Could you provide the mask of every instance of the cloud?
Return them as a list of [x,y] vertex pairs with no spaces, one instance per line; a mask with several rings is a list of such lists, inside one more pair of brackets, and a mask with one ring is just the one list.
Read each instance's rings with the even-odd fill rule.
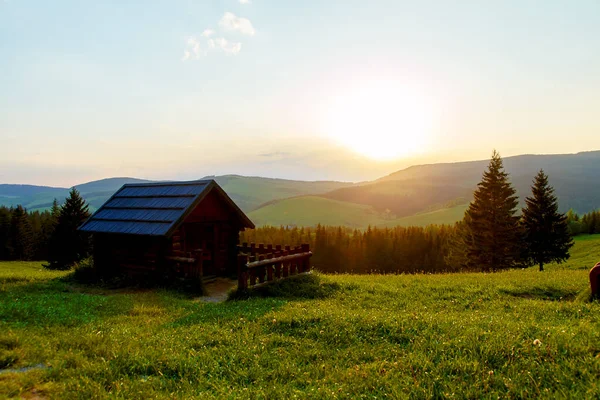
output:
[[199,59],[202,54],[201,52],[200,43],[196,37],[191,36],[186,39],[186,46],[184,50],[184,53],[181,60],[186,61],[192,58]]
[[252,24],[248,19],[236,16],[230,12],[226,12],[219,22],[219,26],[226,31],[237,31],[245,35],[253,36],[256,32]]
[[227,54],[236,55],[241,51],[242,43],[238,42],[230,42],[224,38],[218,38],[214,39],[209,39],[207,42],[209,48],[222,51]]
[[201,35],[202,36],[207,38],[215,34],[215,31],[211,29],[205,29]]
[[243,5],[251,4],[252,3],[251,0],[239,0],[239,3]]

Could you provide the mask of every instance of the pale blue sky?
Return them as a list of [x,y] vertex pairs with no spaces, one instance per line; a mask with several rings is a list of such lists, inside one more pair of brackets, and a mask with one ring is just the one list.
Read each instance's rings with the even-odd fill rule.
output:
[[[231,173],[303,179],[360,180],[374,178],[415,163],[487,158],[495,147],[503,154],[575,152],[600,148],[600,1],[422,1],[252,0],[248,5],[236,0],[182,1],[59,1],[4,0],[0,2],[0,182],[69,185],[110,176],[130,176],[160,179],[194,179],[205,175]],[[403,98],[426,97],[422,111],[430,121],[427,131],[413,134],[427,136],[417,151],[388,161],[369,159],[330,135],[332,102],[380,79],[400,82],[408,88]],[[411,136],[410,127],[395,120],[388,137]],[[367,131],[364,140],[373,140],[385,147],[399,144]],[[376,107],[387,98],[370,98],[363,101]]]

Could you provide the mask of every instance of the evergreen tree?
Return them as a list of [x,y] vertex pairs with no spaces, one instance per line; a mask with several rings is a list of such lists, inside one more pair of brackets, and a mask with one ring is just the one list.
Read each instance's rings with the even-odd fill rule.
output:
[[74,263],[79,261],[89,255],[90,246],[89,235],[83,232],[79,232],[77,229],[89,216],[88,206],[77,190],[74,187],[70,192],[58,215],[56,226],[50,241],[49,257],[49,264],[45,266],[50,269],[69,269]]
[[12,250],[10,244],[10,230],[12,210],[6,207],[0,207],[0,260],[9,260],[12,253]]
[[29,260],[32,258],[34,247],[34,236],[32,227],[29,220],[29,217],[25,209],[19,205],[14,210],[12,214],[10,228],[10,247],[12,251],[11,258],[19,260]]
[[520,249],[520,233],[519,218],[515,215],[517,211],[518,199],[505,171],[500,155],[494,150],[491,160],[474,194],[474,198],[466,212],[465,222],[468,234],[472,235],[472,240],[464,240],[467,249],[469,269],[479,268],[486,272],[514,267],[519,263]]
[[41,226],[38,235],[36,254],[36,259],[41,260],[47,260],[50,255],[50,244],[56,228],[58,218],[60,211],[60,207],[57,200],[54,199],[51,209],[41,214]]
[[548,176],[541,170],[536,176],[532,188],[532,197],[526,197],[526,206],[522,211],[522,223],[524,230],[524,260],[531,265],[539,265],[539,270],[543,271],[543,265],[552,262],[563,262],[569,258],[569,250],[573,245],[573,241],[570,235],[567,216],[558,212],[558,201],[554,193],[554,189],[549,185]]
[[465,213],[464,220],[456,223],[453,233],[449,235],[447,246],[448,249],[446,254],[444,260],[450,270],[458,271],[467,270],[471,265],[469,255],[469,251],[474,245],[474,241],[473,234],[470,228],[471,221],[469,215]]

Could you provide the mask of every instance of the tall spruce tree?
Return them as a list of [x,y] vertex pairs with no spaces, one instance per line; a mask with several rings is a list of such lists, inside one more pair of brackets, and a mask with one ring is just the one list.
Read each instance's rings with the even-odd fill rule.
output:
[[2,206],[0,209],[0,260],[9,260],[12,252],[10,245],[10,232],[11,218],[12,210],[6,207]]
[[49,258],[49,264],[45,266],[50,269],[68,269],[75,263],[89,255],[90,245],[89,235],[77,230],[78,228],[90,215],[88,206],[77,190],[73,187],[61,208],[57,218],[56,226],[50,241]]
[[561,263],[569,258],[569,249],[574,245],[569,230],[567,216],[558,212],[558,201],[553,188],[549,185],[548,176],[541,169],[534,179],[532,190],[532,196],[525,199],[526,206],[522,211],[521,223],[524,229],[524,249],[523,259],[529,265],[539,265],[539,270],[543,271],[544,264],[555,262]]
[[498,152],[494,150],[491,160],[474,194],[474,199],[470,204],[464,220],[466,231],[470,237],[463,242],[468,248],[468,268],[473,269],[480,269],[484,271],[492,271],[510,268],[517,266],[520,260],[520,248],[521,234],[519,222],[519,218],[515,215],[517,211],[518,199],[503,166],[503,162]]
[[14,210],[12,213],[10,228],[10,247],[12,251],[11,258],[19,260],[29,260],[32,258],[34,249],[34,236],[27,212],[20,204]]

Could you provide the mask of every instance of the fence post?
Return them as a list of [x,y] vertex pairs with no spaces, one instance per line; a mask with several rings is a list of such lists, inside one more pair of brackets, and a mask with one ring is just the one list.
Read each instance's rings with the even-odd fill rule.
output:
[[[263,266],[259,266],[261,267],[256,268],[259,275],[259,283],[264,283],[265,281],[265,267]],[[265,260],[265,256],[263,255],[261,255],[258,257],[258,261],[261,261]]]
[[[302,266],[302,272],[309,272],[310,270],[310,258],[311,257],[307,256],[302,260],[301,264]],[[310,252],[310,248],[309,244],[302,244],[302,253],[306,253]]]
[[238,275],[238,290],[243,290],[248,288],[248,282],[247,269],[246,265],[248,261],[248,256],[239,254],[237,259]]

